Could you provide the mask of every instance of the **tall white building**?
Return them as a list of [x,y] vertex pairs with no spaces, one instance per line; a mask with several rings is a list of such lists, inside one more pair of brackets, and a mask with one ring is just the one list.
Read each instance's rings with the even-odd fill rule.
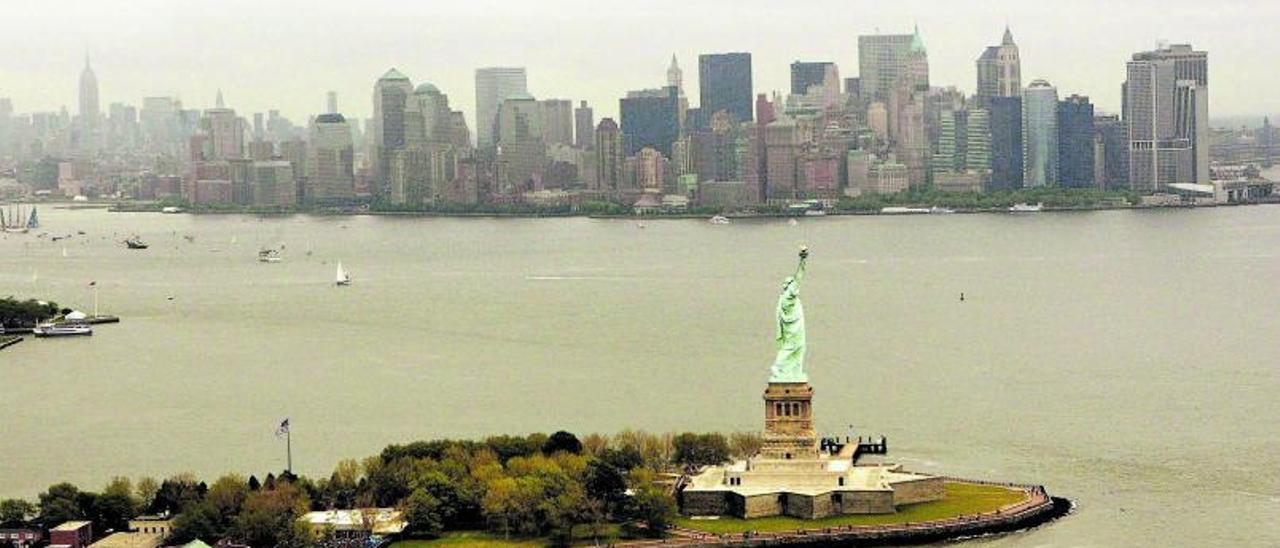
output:
[[495,127],[498,109],[504,99],[521,94],[527,94],[527,77],[525,67],[489,67],[477,69],[475,75],[476,99],[476,115],[475,119],[477,139],[479,147],[489,147],[496,143]]

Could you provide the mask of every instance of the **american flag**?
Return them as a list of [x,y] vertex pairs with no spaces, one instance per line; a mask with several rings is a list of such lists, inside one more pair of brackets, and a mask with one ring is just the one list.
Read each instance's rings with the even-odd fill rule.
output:
[[287,435],[290,431],[289,419],[285,418],[280,424],[276,430],[275,433],[277,437],[283,437]]

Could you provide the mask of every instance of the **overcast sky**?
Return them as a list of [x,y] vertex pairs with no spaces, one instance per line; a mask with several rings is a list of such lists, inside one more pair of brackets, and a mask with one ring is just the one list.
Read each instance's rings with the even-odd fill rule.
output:
[[788,89],[788,63],[797,59],[835,61],[843,77],[857,76],[857,34],[909,32],[918,23],[930,56],[931,83],[974,91],[974,61],[986,45],[997,44],[1007,21],[1021,49],[1023,83],[1042,77],[1058,87],[1060,95],[1089,94],[1101,110],[1118,111],[1125,62],[1132,52],[1151,49],[1160,39],[1209,51],[1211,117],[1280,112],[1280,1],[1274,0],[1055,0],[904,0],[895,2],[851,0],[532,0],[528,1],[350,0],[339,2],[319,0],[2,0],[4,24],[0,39],[0,97],[11,97],[18,112],[76,108],[77,79],[87,48],[100,82],[103,111],[111,101],[139,105],[145,95],[178,95],[189,109],[212,106],[216,89],[223,89],[228,105],[245,114],[277,108],[298,123],[323,110],[325,91],[338,91],[340,111],[363,118],[369,116],[373,81],[388,68],[397,67],[416,83],[434,82],[466,116],[474,132],[474,68],[482,66],[527,66],[531,93],[540,98],[587,99],[599,115],[616,115],[618,99],[628,90],[662,85],[671,54],[678,55],[692,105],[697,103],[697,54],[706,52],[747,51],[753,54],[756,92]]

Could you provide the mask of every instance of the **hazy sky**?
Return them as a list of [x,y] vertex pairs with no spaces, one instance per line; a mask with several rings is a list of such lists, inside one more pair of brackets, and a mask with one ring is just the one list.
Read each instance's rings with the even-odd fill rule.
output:
[[0,97],[11,97],[18,112],[76,108],[77,79],[87,48],[100,82],[103,111],[111,101],[139,105],[147,95],[177,95],[189,109],[210,107],[220,87],[230,106],[245,114],[276,107],[299,124],[323,109],[326,90],[338,91],[340,111],[363,118],[370,114],[372,84],[388,67],[397,67],[416,83],[432,82],[449,95],[452,106],[463,110],[474,132],[474,68],[510,64],[528,67],[530,92],[539,98],[587,99],[600,115],[616,115],[617,101],[627,90],[662,85],[671,54],[678,54],[692,105],[697,103],[697,54],[705,52],[750,51],[753,55],[756,92],[788,89],[788,63],[796,59],[837,61],[842,77],[857,75],[857,34],[909,32],[917,22],[929,51],[932,83],[974,91],[974,61],[986,45],[997,44],[1007,21],[1021,49],[1024,84],[1039,77],[1051,81],[1062,95],[1089,94],[1101,110],[1118,111],[1125,63],[1131,52],[1150,49],[1160,40],[1191,44],[1210,53],[1210,100],[1212,117],[1280,112],[1280,0],[1011,1],[907,0],[894,2],[853,0],[530,0],[526,1],[352,0],[339,2],[316,0],[0,0],[6,7],[0,49]]

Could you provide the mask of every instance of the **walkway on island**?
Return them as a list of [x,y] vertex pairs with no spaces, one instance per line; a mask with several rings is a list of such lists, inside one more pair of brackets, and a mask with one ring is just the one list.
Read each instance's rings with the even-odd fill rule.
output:
[[665,546],[702,547],[782,545],[827,546],[856,545],[860,546],[885,545],[922,544],[990,534],[1005,533],[1032,527],[1064,515],[1070,511],[1071,503],[1065,499],[1050,497],[1042,486],[1014,484],[953,478],[947,477],[947,481],[1004,487],[1022,490],[1027,495],[1022,501],[1002,507],[991,512],[913,523],[828,527],[779,532],[750,532],[734,534],[717,534],[677,527],[670,530],[671,538],[623,543],[618,545],[632,548]]

